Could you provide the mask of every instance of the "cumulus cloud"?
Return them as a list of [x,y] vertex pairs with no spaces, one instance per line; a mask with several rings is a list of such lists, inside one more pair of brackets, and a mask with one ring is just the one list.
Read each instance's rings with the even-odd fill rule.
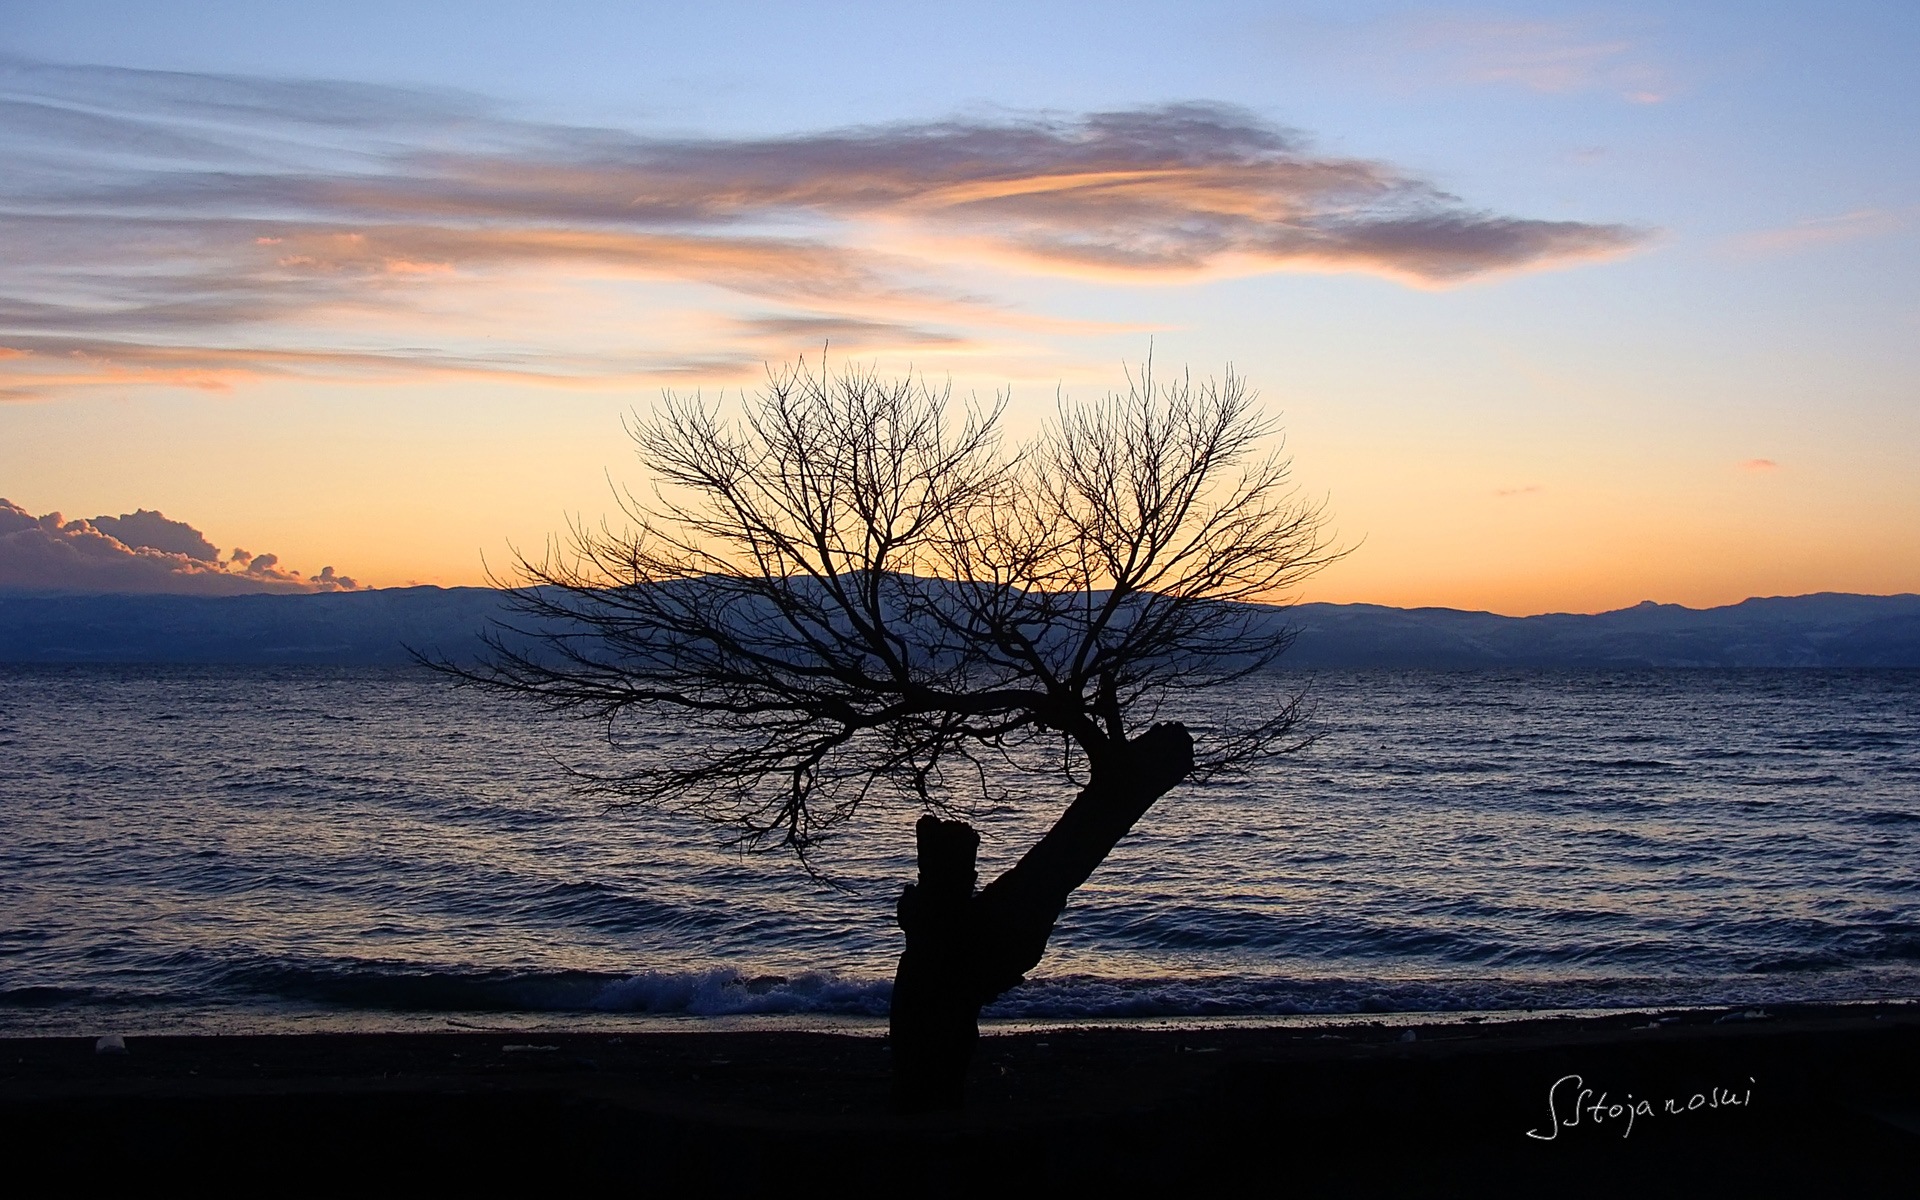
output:
[[69,593],[163,593],[213,595],[252,592],[307,592],[356,590],[358,585],[329,566],[311,578],[279,567],[276,555],[252,555],[237,549],[227,561],[197,529],[152,510],[68,521],[58,512],[36,516],[0,497],[0,590]]
[[119,517],[99,516],[87,522],[96,531],[120,542],[133,550],[153,550],[164,554],[183,555],[199,562],[217,562],[219,550],[197,530],[184,522],[169,520],[157,511],[142,509]]
[[[1020,326],[1020,315],[974,289],[997,270],[1154,283],[1229,272],[1356,270],[1426,287],[1616,255],[1641,243],[1643,232],[1619,224],[1543,220],[1485,210],[1389,163],[1323,154],[1302,135],[1235,107],[1196,103],[1087,114],[957,119],[749,139],[680,137],[519,121],[476,100],[380,87],[0,62],[0,147],[11,167],[0,179],[0,393],[21,396],[98,383],[141,382],[217,388],[260,375],[469,374],[599,380],[757,361],[769,331],[837,327],[859,346],[964,345],[984,328]],[[513,340],[452,333],[448,310],[531,278],[632,281],[706,290],[711,308],[743,303],[754,311],[708,356],[633,358],[554,336]]]

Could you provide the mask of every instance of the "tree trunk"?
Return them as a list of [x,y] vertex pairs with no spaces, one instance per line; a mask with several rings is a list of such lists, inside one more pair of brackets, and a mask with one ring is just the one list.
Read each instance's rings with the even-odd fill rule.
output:
[[977,1037],[979,1009],[1016,984],[1039,962],[1054,926],[1072,891],[1085,881],[1146,810],[1192,770],[1192,739],[1182,724],[1157,725],[1121,747],[1092,774],[1088,784],[1044,837],[1012,868],[976,894],[977,833],[964,822],[922,816],[916,827],[920,881],[903,889],[896,915],[907,939],[896,974],[890,1018],[895,1108],[908,1112],[960,1108],[967,1070]]

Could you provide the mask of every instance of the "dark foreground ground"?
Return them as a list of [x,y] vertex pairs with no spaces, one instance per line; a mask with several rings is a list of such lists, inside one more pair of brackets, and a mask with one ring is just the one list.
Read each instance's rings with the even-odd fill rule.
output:
[[1418,1027],[1411,1042],[1398,1027],[1167,1032],[1093,1028],[984,1039],[965,1115],[898,1118],[886,1111],[888,1052],[882,1039],[795,1033],[341,1035],[129,1038],[125,1055],[96,1055],[92,1039],[0,1039],[0,1151],[11,1182],[48,1168],[75,1185],[113,1174],[212,1191],[397,1190],[459,1182],[610,1182],[646,1196],[687,1188],[769,1187],[804,1194],[1088,1193],[1188,1195],[1211,1184],[1257,1195],[1920,1196],[1920,1006],[1606,1017]]

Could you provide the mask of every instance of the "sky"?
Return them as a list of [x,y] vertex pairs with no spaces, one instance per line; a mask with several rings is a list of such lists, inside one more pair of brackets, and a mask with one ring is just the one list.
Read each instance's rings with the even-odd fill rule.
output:
[[1124,382],[1128,363],[1244,375],[1283,423],[1296,478],[1351,553],[1305,585],[1299,599],[1531,612],[1608,610],[1648,599],[1706,607],[1764,594],[1920,591],[1920,90],[1920,7],[1909,3],[1613,5],[1095,4],[137,3],[0,3],[0,588],[50,584],[84,558],[92,580],[168,590],[473,584],[572,521],[613,513],[615,485],[645,486],[621,421],[676,393],[729,394],[804,353],[922,375],[983,396],[1008,391],[1014,432]]

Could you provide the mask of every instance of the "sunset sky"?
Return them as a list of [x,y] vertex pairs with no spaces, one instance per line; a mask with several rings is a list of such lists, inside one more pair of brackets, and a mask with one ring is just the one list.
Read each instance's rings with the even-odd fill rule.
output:
[[1920,4],[1428,5],[1371,3],[987,4],[183,3],[0,0],[0,495],[28,513],[80,518],[150,509],[311,576],[328,565],[364,584],[469,583],[575,517],[609,513],[614,483],[644,484],[620,418],[673,390],[731,391],[803,352],[916,371],[983,395],[1009,389],[1016,432],[1051,412],[1057,391],[1093,398],[1143,356],[1205,376],[1232,364],[1283,418],[1299,483],[1326,503],[1350,556],[1308,584],[1302,598],[1533,612],[1605,610],[1648,599],[1705,606],[1766,594],[1920,591]]

